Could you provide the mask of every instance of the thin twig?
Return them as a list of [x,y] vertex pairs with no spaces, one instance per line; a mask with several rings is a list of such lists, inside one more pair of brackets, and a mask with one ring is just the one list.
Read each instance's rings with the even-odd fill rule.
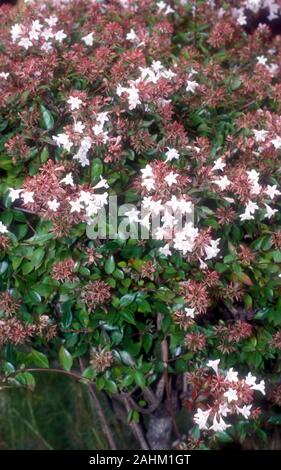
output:
[[[138,423],[134,421],[131,421],[130,420],[129,425],[134,433],[139,442],[140,446],[141,446],[141,450],[148,450],[150,449],[143,434],[141,427]],[[124,397],[123,400],[126,410],[128,414],[130,413],[132,409],[130,404],[128,398]]]
[[110,449],[112,450],[116,450],[117,448],[114,438],[110,430],[109,425],[98,398],[97,397],[93,385],[89,384],[88,387],[89,393],[93,401],[100,421],[102,426],[102,429],[109,443]]
[[[108,441],[111,450],[116,450],[117,448],[113,435],[110,429],[109,424],[103,410],[94,388],[94,384],[89,383],[88,386],[88,391],[98,415],[100,422],[102,426],[102,429]],[[80,358],[79,362],[81,370],[83,370],[84,366],[82,358],[81,360]]]

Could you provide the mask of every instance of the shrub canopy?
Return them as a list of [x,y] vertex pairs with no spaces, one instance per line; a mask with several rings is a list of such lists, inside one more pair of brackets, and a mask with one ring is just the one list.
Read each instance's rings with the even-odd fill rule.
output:
[[[277,383],[280,372],[281,277],[280,181],[281,118],[280,41],[265,24],[248,34],[244,27],[264,3],[271,18],[279,11],[273,2],[174,1],[130,0],[95,1],[75,0],[66,2],[28,2],[22,12],[3,5],[0,10],[0,190],[2,211],[0,217],[0,313],[1,381],[7,386],[35,387],[33,371],[49,367],[80,377],[117,400],[125,400],[130,421],[149,429],[149,419],[142,421],[142,416],[155,417],[156,412],[174,418],[167,435],[178,439],[179,447],[200,448],[252,435],[262,440],[280,420],[281,386]],[[94,218],[105,210],[110,196],[116,196],[118,205],[131,204],[118,219],[122,225],[117,235],[107,221],[106,229],[117,236],[94,240]],[[124,237],[129,224],[148,229],[160,213],[162,224],[152,238]],[[181,230],[174,226],[174,213],[187,216]],[[185,423],[175,424],[178,413]],[[146,216],[139,212],[141,204],[146,208]],[[194,208],[194,220],[187,219]]]

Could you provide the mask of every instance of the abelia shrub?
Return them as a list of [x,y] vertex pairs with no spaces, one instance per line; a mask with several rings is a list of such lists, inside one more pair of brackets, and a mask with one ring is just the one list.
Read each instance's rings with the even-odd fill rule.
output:
[[[280,217],[281,96],[280,67],[281,42],[264,23],[249,32],[248,21],[257,18],[261,9],[270,21],[280,15],[279,1],[195,1],[113,0],[104,2],[80,0],[65,1],[27,2],[21,10],[3,5],[0,10],[0,193],[1,197],[0,232],[0,310],[1,384],[34,388],[36,376],[45,371],[67,374],[123,406],[140,448],[217,448],[231,440],[241,443],[250,435],[263,446],[280,419],[281,238]],[[113,200],[117,205],[116,224],[103,218]],[[103,220],[103,236],[95,237],[95,230]],[[104,430],[111,447],[115,445],[109,429]],[[166,420],[165,431],[156,425],[158,419]]]

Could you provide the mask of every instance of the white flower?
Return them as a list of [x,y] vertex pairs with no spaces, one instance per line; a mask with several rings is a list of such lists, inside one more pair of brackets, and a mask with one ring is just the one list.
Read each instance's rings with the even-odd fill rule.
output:
[[22,33],[22,25],[17,23],[18,24],[13,25],[11,29],[12,42],[14,43],[20,37]]
[[268,131],[264,130],[255,130],[254,128],[253,132],[255,137],[256,142],[264,142],[266,138],[267,134],[268,136]]
[[272,209],[269,205],[265,204],[264,203],[266,210],[265,218],[271,219],[270,218],[277,212],[279,211],[276,209]]
[[107,188],[105,189],[109,188],[109,186],[107,182],[104,178],[100,177],[100,181],[94,186],[94,189]]
[[132,28],[128,34],[127,32],[126,39],[129,41],[134,42],[138,42],[139,40],[138,36],[137,35],[133,29]]
[[227,373],[225,379],[231,382],[238,382],[238,372],[234,371],[233,368],[230,368]]
[[41,45],[41,50],[46,51],[44,52],[48,52],[54,48],[52,47],[51,43],[47,42],[44,42],[42,46]]
[[23,48],[27,50],[28,49],[33,45],[29,38],[28,37],[24,37],[19,41],[19,45],[23,47]]
[[35,192],[23,191],[22,192],[21,198],[22,196],[24,203],[25,204],[26,204],[34,202],[34,197],[33,199],[34,193]]
[[183,309],[185,310],[186,317],[194,319],[195,315],[195,313],[196,313],[194,308],[187,308]]
[[58,199],[54,199],[49,201],[48,200],[47,206],[48,204],[49,209],[55,212],[56,212],[60,205],[60,203],[56,200]]
[[158,11],[159,13],[166,8],[167,4],[166,6],[166,3],[161,0],[160,2],[157,2]]
[[194,416],[194,422],[198,425],[200,430],[206,430],[208,429],[207,422],[208,421],[211,410],[209,410],[203,411],[202,409],[198,408],[196,413]]
[[152,178],[153,176],[153,171],[151,165],[148,164],[144,167],[146,168],[141,169],[142,177],[143,178]]
[[263,56],[258,56],[257,59],[258,64],[263,65],[265,66],[267,63],[268,60],[265,56],[261,55]]
[[65,31],[61,30],[59,31],[55,34],[55,39],[60,43],[68,36],[63,32]]
[[65,184],[67,185],[74,186],[74,183],[72,173],[68,173],[60,182]]
[[61,133],[56,136],[53,136],[53,140],[56,142],[59,147],[62,147],[69,152],[73,144],[70,140],[68,135],[65,133]]
[[225,392],[224,395],[227,399],[229,403],[233,401],[237,401],[238,399],[238,395],[236,390],[231,388]]
[[189,92],[194,93],[196,89],[199,85],[196,81],[192,81],[188,80],[187,82],[186,91]]
[[216,416],[215,416],[213,421],[213,425],[209,428],[215,432],[224,432],[228,427],[229,429],[230,425],[226,424],[222,417],[220,417],[220,421],[218,421]]
[[194,227],[193,223],[191,222],[187,222],[189,223],[186,223],[181,232],[177,232],[174,238],[174,248],[183,252],[184,256],[187,252],[192,252],[194,245],[196,239],[198,235],[198,229]]
[[154,189],[155,189],[155,187],[154,178],[144,178],[142,182],[142,186],[146,187],[147,190],[150,191]]
[[139,93],[137,88],[133,85],[132,84],[129,88],[125,88],[119,85],[118,84],[117,91],[117,95],[120,96],[122,95],[120,94],[127,93],[128,95],[129,109],[131,110],[135,109],[138,104],[141,104],[141,102],[139,98]]
[[136,87],[133,86],[127,89],[128,94],[129,110],[131,110],[135,109],[138,104],[141,104],[141,102],[139,98],[139,93]]
[[20,196],[20,195],[22,191],[21,189],[17,189],[9,188],[9,196],[12,202],[13,202],[21,197]]
[[204,270],[208,268],[208,266],[203,260],[199,258],[199,268],[202,270]]
[[213,258],[216,257],[220,250],[218,247],[219,241],[220,243],[220,238],[216,240],[211,240],[210,245],[204,247],[206,255],[205,260],[208,260]]
[[134,208],[133,208],[129,211],[125,212],[124,216],[128,217],[130,223],[138,222],[139,221],[138,216],[139,218],[139,213],[140,211]]
[[250,373],[252,372],[249,372],[245,379],[245,383],[251,387],[256,383],[257,378]]
[[52,16],[50,17],[45,19],[45,22],[51,27],[56,25],[58,21],[58,18],[56,16]]
[[9,78],[10,73],[6,72],[1,72],[0,74],[0,78],[4,78],[2,79],[7,80],[8,76]]
[[174,159],[179,159],[180,155],[178,151],[174,148],[169,148],[168,146],[168,150],[165,154],[166,158],[165,162],[166,162],[170,161]]
[[222,159],[221,157],[219,158],[214,162],[214,166],[212,167],[212,171],[216,171],[218,170],[222,171],[226,165],[226,164]]
[[251,185],[251,193],[254,194],[259,194],[261,190],[261,186],[259,184],[259,173],[255,170],[254,169],[250,171],[247,171],[248,179]]
[[262,394],[265,394],[265,383],[263,379],[258,385],[256,382],[257,378],[251,374],[251,372],[250,371],[246,377],[245,382],[248,386],[250,386],[253,390],[257,390],[261,391]]
[[142,207],[144,210],[148,210],[151,212],[156,215],[158,214],[162,211],[164,207],[161,200],[155,200],[157,201],[152,200],[151,196],[147,197],[144,197],[142,201]]
[[102,126],[106,123],[105,122],[109,121],[108,114],[108,112],[101,112],[97,114],[96,119]]
[[243,415],[245,419],[248,419],[251,413],[251,411],[252,405],[245,405],[241,408],[237,406],[236,405],[236,410],[241,414]]
[[87,156],[89,150],[90,150],[92,143],[92,141],[90,137],[86,137],[82,139],[81,144],[76,155],[74,155],[73,159],[77,159],[81,165],[83,167],[89,165],[89,160]]
[[94,33],[92,32],[87,35],[83,37],[82,36],[82,41],[88,46],[92,46],[94,41],[94,36],[93,38]]
[[224,417],[228,415],[227,414],[231,412],[231,411],[230,407],[229,409],[226,403],[222,404],[220,404],[219,407],[219,415],[224,416]]
[[150,221],[151,213],[146,214],[144,217],[141,218],[143,219],[139,220],[140,224],[148,230],[150,229]]
[[74,132],[81,133],[83,133],[84,128],[85,130],[85,125],[80,121],[78,121],[74,123]]
[[280,149],[281,147],[281,137],[277,137],[277,138],[271,140],[271,142],[275,148],[276,149]]
[[164,178],[164,179],[167,183],[169,187],[172,186],[172,185],[177,183],[177,178],[179,175],[175,173],[171,172]]
[[40,34],[41,33],[36,30],[32,29],[29,33],[28,35],[31,41],[32,40],[38,40],[40,35]]
[[52,38],[54,37],[54,33],[53,33],[52,29],[48,28],[46,28],[42,31],[41,36],[47,41]]
[[0,221],[0,232],[1,234],[8,233],[8,230],[6,226]]
[[218,366],[220,362],[220,359],[216,359],[218,360],[209,360],[207,364],[206,365],[211,368],[215,371],[216,375],[218,375]]
[[73,111],[80,108],[81,104],[83,103],[82,100],[77,97],[72,96],[71,95],[67,101],[67,102],[70,106],[71,110]]
[[39,20],[33,20],[32,23],[32,29],[36,31],[40,31],[41,30],[43,26],[40,22]]
[[254,217],[253,215],[255,211],[259,209],[258,205],[255,203],[251,201],[249,201],[246,206],[245,211],[244,213],[240,215],[240,219],[243,221],[246,220],[250,220],[254,219]]
[[255,384],[250,387],[254,390],[259,391],[264,395],[265,395],[265,383],[263,379],[259,384]]
[[247,25],[247,18],[244,13],[241,12],[237,18],[237,22],[240,26],[244,26]]
[[70,214],[71,213],[76,212],[80,213],[82,208],[80,200],[79,199],[75,201],[69,201],[69,202],[71,206]]
[[93,194],[88,191],[85,191],[81,190],[80,194],[79,201],[83,203],[87,206],[90,204],[93,199]]
[[277,195],[278,197],[281,193],[278,189],[277,191],[277,185],[271,185],[273,186],[267,185],[267,189],[265,190],[265,194],[266,194],[273,200]]
[[95,135],[97,136],[102,134],[103,132],[103,124],[94,124],[96,125],[92,126],[92,129]]
[[164,215],[163,215],[161,220],[164,228],[173,228],[176,222],[176,221],[175,217],[171,214],[170,213],[169,211],[165,211]]
[[171,13],[173,13],[176,11],[169,5],[168,4],[165,11],[165,15],[167,15]]
[[219,187],[223,192],[231,183],[231,181],[226,177],[228,176],[223,176],[216,180],[213,180],[213,184],[214,183],[219,186]]
[[173,253],[171,253],[169,244],[168,243],[166,244],[162,247],[159,248],[159,253],[165,256],[169,256]]

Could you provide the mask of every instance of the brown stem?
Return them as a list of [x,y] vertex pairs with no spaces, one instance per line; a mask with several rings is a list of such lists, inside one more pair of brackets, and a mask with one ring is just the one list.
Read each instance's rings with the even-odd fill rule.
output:
[[72,372],[61,369],[53,368],[28,368],[24,370],[28,372],[49,372],[58,373],[69,376],[70,377],[78,381],[85,380],[87,381],[89,379],[86,379],[79,374],[75,372]]
[[[106,417],[103,411],[102,407],[98,398],[95,391],[94,384],[89,383],[88,386],[88,391],[91,398],[93,402],[95,408],[98,415],[99,420],[102,426],[102,429],[108,441],[111,450],[116,450],[117,448],[113,435],[111,431]],[[81,359],[80,358],[79,362],[81,370],[85,369],[84,368],[83,360]]]
[[[148,450],[150,449],[146,441],[144,436],[140,425],[134,421],[130,421],[129,424],[129,425],[134,433],[139,442],[140,446],[141,446],[141,450]],[[124,397],[123,400],[127,413],[129,414],[132,409],[129,402],[128,398]]]
[[101,405],[97,396],[95,392],[94,387],[92,384],[88,384],[88,390],[91,397],[93,401],[95,409],[96,409],[100,422],[102,426],[102,430],[104,433],[108,441],[111,450],[116,450],[117,448],[116,444],[114,440],[113,435],[110,430],[110,428],[105,415],[102,409]]

